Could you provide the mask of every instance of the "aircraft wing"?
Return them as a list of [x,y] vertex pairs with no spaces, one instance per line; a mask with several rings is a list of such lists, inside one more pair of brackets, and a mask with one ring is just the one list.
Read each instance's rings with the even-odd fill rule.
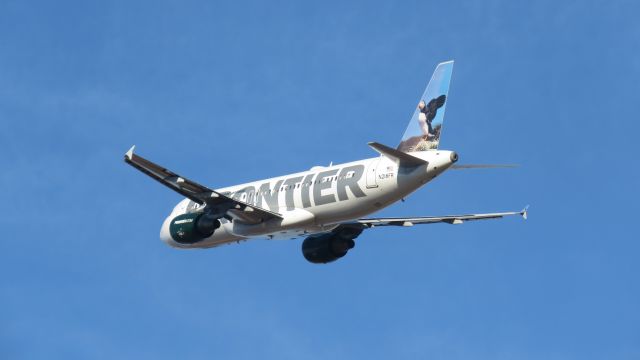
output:
[[229,197],[181,176],[134,153],[135,145],[126,153],[124,158],[125,162],[164,185],[199,204],[204,204],[209,210],[222,216],[225,215],[241,219],[248,222],[257,223],[275,218],[283,219],[280,214],[261,208],[246,203]]
[[412,226],[420,224],[446,223],[451,224],[461,224],[467,221],[494,219],[502,218],[506,216],[519,215],[526,219],[527,215],[528,206],[522,210],[514,212],[506,212],[475,214],[424,217],[388,218],[374,218],[360,219],[353,221],[342,223],[329,232],[344,240],[348,239],[352,240],[356,238],[366,229],[381,226]]
[[421,224],[443,223],[454,224],[461,224],[467,221],[494,219],[502,218],[506,216],[519,215],[526,219],[528,206],[521,211],[511,212],[486,213],[482,214],[452,215],[443,216],[423,217],[391,218],[373,218],[356,220],[353,224],[358,224],[367,228],[379,226],[411,226]]

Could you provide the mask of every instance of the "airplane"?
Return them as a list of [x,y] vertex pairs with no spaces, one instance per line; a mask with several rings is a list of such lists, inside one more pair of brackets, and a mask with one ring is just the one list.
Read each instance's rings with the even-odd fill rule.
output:
[[468,221],[501,218],[517,214],[527,219],[527,207],[520,211],[460,215],[376,218],[365,217],[405,198],[449,169],[497,167],[511,167],[507,165],[483,165],[479,164],[457,165],[458,155],[455,151],[438,149],[453,66],[453,60],[438,64],[398,146],[394,148],[375,142],[367,143],[380,156],[341,164],[326,166],[314,166],[310,170],[218,189],[206,187],[173,172],[134,153],[135,145],[124,155],[125,162],[186,198],[177,204],[161,225],[160,238],[164,243],[179,249],[206,248],[258,238],[283,239],[306,237],[302,243],[302,254],[307,261],[319,264],[328,263],[343,257],[355,244],[355,240],[364,230],[382,226],[408,226],[439,223],[458,224]]

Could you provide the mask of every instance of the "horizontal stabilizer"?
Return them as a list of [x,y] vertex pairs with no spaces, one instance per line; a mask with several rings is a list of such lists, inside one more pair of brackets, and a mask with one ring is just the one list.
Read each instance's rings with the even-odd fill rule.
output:
[[428,163],[424,160],[416,157],[404,152],[394,149],[382,144],[375,142],[369,142],[368,145],[376,151],[381,154],[391,159],[397,163],[401,167],[415,167],[426,164]]

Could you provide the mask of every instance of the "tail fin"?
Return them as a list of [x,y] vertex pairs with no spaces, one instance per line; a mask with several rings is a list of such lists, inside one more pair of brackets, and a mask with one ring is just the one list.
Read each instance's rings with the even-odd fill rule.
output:
[[454,62],[452,60],[446,62],[440,63],[436,68],[422,96],[399,145],[396,150],[406,152],[422,151],[438,148],[441,134],[451,76]]

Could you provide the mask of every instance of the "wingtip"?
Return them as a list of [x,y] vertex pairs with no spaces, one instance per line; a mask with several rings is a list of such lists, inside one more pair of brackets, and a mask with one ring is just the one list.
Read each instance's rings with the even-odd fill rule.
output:
[[132,160],[133,153],[135,149],[135,145],[133,145],[125,154],[125,159],[130,160]]
[[527,220],[528,216],[528,212],[529,206],[528,204],[527,206],[525,206],[523,210],[520,213],[524,220]]

